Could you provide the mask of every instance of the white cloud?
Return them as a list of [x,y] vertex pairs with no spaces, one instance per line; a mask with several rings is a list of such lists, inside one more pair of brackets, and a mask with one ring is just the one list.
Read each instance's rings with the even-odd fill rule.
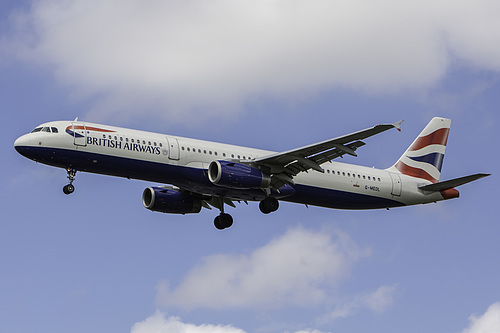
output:
[[[183,322],[180,318],[172,316],[169,317],[157,310],[155,313],[143,321],[134,324],[131,330],[131,333],[245,333],[245,331],[230,325],[219,325],[205,324],[197,325]],[[322,333],[324,332],[314,329],[307,329],[305,330],[295,331],[295,333]]]
[[478,317],[474,315],[469,318],[470,323],[469,327],[465,329],[462,333],[496,333],[500,332],[500,303],[498,302],[493,304],[492,304],[482,316]]
[[190,270],[180,284],[171,290],[168,281],[164,281],[158,286],[157,303],[161,306],[173,306],[191,309],[200,307],[221,309],[238,307],[249,308],[273,308],[285,306],[310,306],[331,302],[339,282],[349,275],[351,265],[368,252],[360,249],[343,233],[313,232],[299,228],[291,230],[262,247],[247,255],[212,255],[205,258],[202,264]]
[[425,88],[433,85],[445,74],[450,64],[456,60],[488,70],[500,71],[500,23],[496,14],[500,9],[500,2],[485,0],[465,0],[458,4],[452,0],[407,2],[389,0],[373,2],[369,0],[347,1],[216,0],[208,3],[200,0],[176,1],[103,0],[98,2],[79,0],[38,0],[27,14],[15,16],[16,35],[9,36],[12,52],[29,60],[51,65],[60,81],[72,87],[84,96],[99,97],[98,109],[108,116],[114,112],[130,113],[147,112],[165,117],[184,117],[187,111],[219,116],[235,112],[255,96],[285,97],[306,96],[338,86],[380,92]]
[[182,322],[180,318],[176,317],[168,317],[158,311],[144,321],[134,324],[131,330],[131,333],[246,333],[242,330],[229,325],[217,325],[203,324],[198,326],[196,325]]
[[354,315],[361,309],[369,309],[375,312],[380,313],[384,312],[389,307],[393,304],[397,289],[396,284],[391,286],[380,286],[376,291],[368,293],[364,295],[356,296],[353,300],[345,302],[336,306],[334,310],[329,313],[318,320],[319,323],[323,324],[335,320],[339,318],[343,318]]

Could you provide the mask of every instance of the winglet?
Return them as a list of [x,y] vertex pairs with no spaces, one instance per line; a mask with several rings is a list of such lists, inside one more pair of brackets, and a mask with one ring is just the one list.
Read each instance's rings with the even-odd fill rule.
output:
[[393,124],[392,124],[397,130],[401,132],[401,123],[405,120],[400,120],[402,121],[397,122]]

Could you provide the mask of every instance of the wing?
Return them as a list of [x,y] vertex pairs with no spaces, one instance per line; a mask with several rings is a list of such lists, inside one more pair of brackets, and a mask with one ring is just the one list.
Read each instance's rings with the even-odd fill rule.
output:
[[379,125],[360,131],[343,136],[310,145],[280,153],[265,156],[255,159],[253,163],[272,175],[271,187],[277,189],[286,184],[294,184],[293,177],[301,172],[305,172],[311,169],[321,172],[324,172],[320,165],[324,163],[347,154],[357,157],[355,150],[365,144],[362,140],[393,128],[400,130],[401,121],[393,124],[385,124]]

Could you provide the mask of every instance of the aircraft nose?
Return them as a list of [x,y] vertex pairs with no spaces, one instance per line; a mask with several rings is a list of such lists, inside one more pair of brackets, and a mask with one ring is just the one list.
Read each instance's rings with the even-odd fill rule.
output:
[[29,140],[27,137],[27,135],[23,135],[15,140],[14,145],[14,147],[18,153],[26,157],[27,157],[27,150],[29,150]]

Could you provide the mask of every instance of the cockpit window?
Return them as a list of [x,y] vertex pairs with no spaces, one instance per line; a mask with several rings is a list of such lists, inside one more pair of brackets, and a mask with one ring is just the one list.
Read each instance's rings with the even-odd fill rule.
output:
[[42,131],[45,132],[49,132],[50,134],[50,128],[48,127],[43,127]]
[[58,133],[58,129],[55,127],[51,127],[52,133]]
[[31,133],[33,133],[38,132],[42,130],[42,127],[37,127],[39,128],[35,128]]

